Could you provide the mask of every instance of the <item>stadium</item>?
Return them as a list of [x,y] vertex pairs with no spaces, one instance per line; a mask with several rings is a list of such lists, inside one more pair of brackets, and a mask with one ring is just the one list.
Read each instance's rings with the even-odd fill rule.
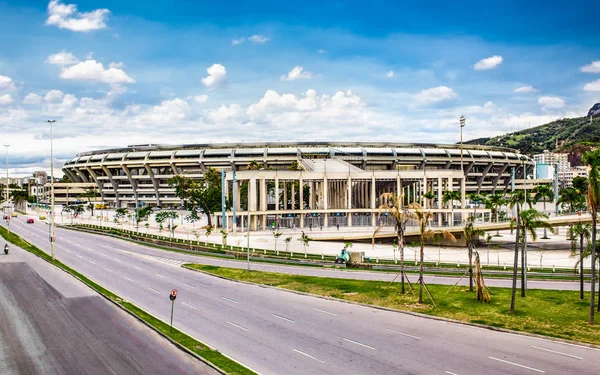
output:
[[[249,216],[252,229],[266,228],[274,220],[279,224],[292,227],[352,225],[375,225],[384,193],[402,194],[405,203],[418,202],[436,213],[436,221],[442,226],[462,219],[467,208],[465,203],[468,193],[485,193],[506,192],[511,189],[511,181],[521,181],[532,174],[535,164],[530,158],[512,149],[477,145],[433,144],[410,144],[379,142],[267,142],[263,143],[240,143],[169,145],[155,144],[139,145],[81,153],[65,163],[62,170],[72,183],[93,183],[103,202],[113,207],[137,207],[142,205],[176,207],[183,203],[175,195],[175,191],[166,181],[177,173],[192,178],[200,178],[209,167],[224,172],[225,192],[233,201],[232,211],[227,212],[228,228],[244,226],[244,219]],[[443,202],[443,191],[460,191],[460,201]],[[434,197],[426,198],[427,192],[432,192]]]

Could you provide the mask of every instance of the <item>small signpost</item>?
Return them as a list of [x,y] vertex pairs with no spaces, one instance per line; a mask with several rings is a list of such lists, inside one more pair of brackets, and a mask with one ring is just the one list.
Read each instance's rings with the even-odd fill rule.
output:
[[173,316],[174,304],[178,292],[177,289],[172,289],[172,290],[169,297],[172,303],[171,311],[170,330],[172,331],[173,320]]

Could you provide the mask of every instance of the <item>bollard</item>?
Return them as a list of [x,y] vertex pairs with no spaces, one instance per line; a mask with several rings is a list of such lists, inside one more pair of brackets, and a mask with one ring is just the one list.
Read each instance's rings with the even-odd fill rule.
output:
[[460,262],[457,262],[457,268],[460,268]]
[[531,268],[529,265],[527,268],[528,272],[531,272]]
[[503,269],[506,270],[507,269],[506,264],[507,263],[503,263]]
[[554,274],[555,270],[555,265],[553,265],[552,267],[552,271]]

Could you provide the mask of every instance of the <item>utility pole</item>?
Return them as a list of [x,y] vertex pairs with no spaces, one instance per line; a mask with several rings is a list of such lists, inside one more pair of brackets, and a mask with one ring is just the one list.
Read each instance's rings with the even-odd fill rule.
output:
[[53,125],[57,120],[46,120],[50,125],[50,146],[51,168],[51,206],[51,221],[50,230],[51,252],[52,260],[55,261],[55,211],[54,180],[54,170],[53,147]]
[[459,118],[460,128],[460,162],[461,170],[463,173],[464,175],[463,160],[463,143],[462,130],[465,125],[466,121],[464,115],[461,115],[460,120]]
[[[10,145],[4,145],[6,148],[6,181],[5,202],[5,206],[8,208],[8,204],[9,194],[8,189],[9,191],[9,180],[8,159],[8,149]],[[11,209],[7,209],[7,230],[10,235],[10,226],[11,214],[10,210]]]

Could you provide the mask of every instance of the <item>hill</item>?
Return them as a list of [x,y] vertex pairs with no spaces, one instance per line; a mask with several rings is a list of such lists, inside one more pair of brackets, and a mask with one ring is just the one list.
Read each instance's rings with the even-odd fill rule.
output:
[[600,118],[594,118],[591,124],[589,117],[578,117],[580,118],[562,119],[551,122],[547,124],[528,129],[493,137],[473,139],[463,143],[508,147],[517,149],[523,153],[530,155],[543,152],[545,150],[560,152],[572,152],[578,154],[587,149],[594,146],[600,146]]

